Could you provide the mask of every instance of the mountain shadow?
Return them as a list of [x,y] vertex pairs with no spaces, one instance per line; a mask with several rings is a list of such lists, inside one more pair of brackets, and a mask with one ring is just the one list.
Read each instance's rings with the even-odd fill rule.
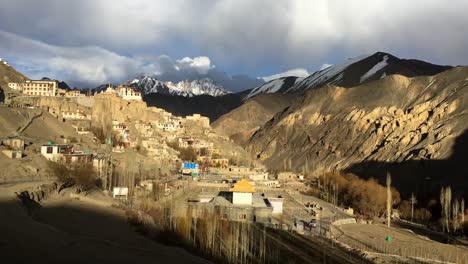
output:
[[7,216],[0,219],[0,248],[2,263],[153,263],[212,263],[180,248],[163,245],[141,235],[127,221],[126,216],[113,209],[90,206],[84,203],[76,202],[44,207],[36,203],[33,210],[26,210],[21,203],[15,200],[2,201],[0,203],[0,215]]
[[222,96],[217,96],[217,97],[206,95],[202,95],[191,97],[165,95],[158,93],[152,93],[144,96],[144,100],[148,106],[154,106],[165,110],[175,115],[180,116],[193,115],[191,114],[197,113],[209,117],[211,122],[217,119],[222,115],[236,108],[242,104],[242,94],[229,94]]
[[442,160],[411,160],[399,162],[368,161],[354,164],[347,168],[345,172],[352,173],[364,178],[376,178],[380,183],[385,184],[386,175],[388,171],[392,176],[392,185],[399,190],[403,197],[409,197],[412,191],[420,198],[424,199],[438,197],[442,186],[451,186],[453,197],[463,196],[466,200],[468,196],[468,130],[465,130],[460,136],[456,138],[453,148],[452,154],[448,159]]

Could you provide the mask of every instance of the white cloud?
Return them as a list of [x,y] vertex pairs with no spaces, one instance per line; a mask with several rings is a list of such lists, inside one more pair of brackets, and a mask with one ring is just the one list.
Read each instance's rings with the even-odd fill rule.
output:
[[160,48],[164,50],[175,45],[184,51],[184,46],[190,46],[224,63],[241,63],[252,68],[257,68],[258,63],[268,61],[274,56],[282,67],[312,64],[325,58],[338,48],[347,52],[343,57],[379,50],[405,52],[423,58],[443,58],[447,61],[459,61],[468,59],[465,49],[468,44],[468,17],[463,10],[468,10],[468,0],[453,0],[448,5],[445,1],[429,0],[417,0],[409,2],[404,0],[384,0],[380,1],[362,0],[349,1],[335,0],[298,0],[284,1],[246,0],[191,1],[177,0],[121,0],[118,4],[110,0],[61,1],[49,0],[40,1],[24,0],[3,2],[0,11],[0,29],[33,39],[40,39],[48,43],[58,45],[100,46],[106,49],[125,54],[136,49]]
[[27,73],[32,73],[31,78],[40,78],[49,75],[46,77],[59,78],[74,81],[83,84],[94,84],[106,82],[110,80],[122,80],[129,76],[129,74],[134,74],[144,68],[143,62],[117,54],[99,47],[85,46],[87,47],[64,47],[52,45],[22,37],[2,31],[0,31],[0,48],[20,66],[25,65],[29,65],[26,69]]
[[[468,59],[466,48],[468,44],[468,17],[465,13],[468,8],[468,0],[443,1],[439,0],[383,0],[379,1],[365,0],[346,1],[342,0],[288,0],[271,2],[267,0],[206,0],[196,1],[174,0],[122,0],[117,2],[108,0],[55,1],[14,0],[2,2],[0,10],[0,30],[56,47],[98,47],[113,54],[104,55],[114,58],[105,64],[97,74],[79,71],[97,80],[104,76],[122,75],[109,64],[123,54],[128,65],[141,63],[136,57],[142,54],[158,55],[162,53],[175,54],[180,58],[189,54],[192,58],[188,65],[199,73],[214,71],[211,60],[215,60],[219,68],[239,69],[244,73],[254,72],[263,67],[291,68],[298,67],[313,69],[321,66],[320,61],[339,62],[345,58],[381,50],[405,57],[430,60],[436,63],[465,64]],[[208,62],[203,59],[195,60],[202,54],[212,59]],[[27,61],[26,55],[18,54],[23,61]],[[63,68],[59,61],[55,67]],[[88,56],[83,56],[79,61],[84,61]],[[182,69],[176,60],[176,66]]]
[[216,70],[209,57],[201,56],[193,58],[187,57],[178,60],[174,60],[167,55],[130,57],[121,55],[99,47],[88,46],[82,47],[65,47],[47,44],[43,42],[30,39],[6,32],[0,30],[0,48],[11,62],[15,66],[29,77],[34,79],[46,77],[64,80],[72,86],[85,87],[94,87],[106,83],[111,82],[116,84],[143,74],[154,75],[163,80],[179,81],[189,79],[197,79],[207,77],[219,82],[236,91],[253,87],[259,84],[257,80],[250,78],[239,78],[235,80],[225,73]]
[[302,77],[306,77],[310,75],[310,74],[306,69],[300,68],[295,68],[297,69],[292,69],[276,74],[275,74],[268,76],[260,77],[258,78],[262,79],[267,82],[271,80],[276,79],[283,77],[291,76]]
[[45,76],[70,81],[82,85],[98,85],[110,81],[119,82],[134,77],[139,74],[150,74],[162,76],[177,73],[179,79],[183,79],[205,74],[216,67],[211,62],[210,58],[205,56],[193,58],[186,57],[180,60],[175,61],[165,55],[154,58],[147,59],[143,57],[134,58],[120,55],[114,52],[97,47],[85,46],[87,47],[65,47],[52,45],[18,36],[4,31],[0,31],[0,50],[6,51],[6,55],[14,60],[19,67],[26,70],[26,73],[32,74],[31,78],[40,78]]
[[188,69],[197,71],[200,74],[207,74],[209,70],[214,69],[216,65],[211,65],[211,59],[205,56],[201,56],[199,57],[192,58],[186,57],[182,58],[184,59],[176,60],[177,63],[176,68],[177,70]]

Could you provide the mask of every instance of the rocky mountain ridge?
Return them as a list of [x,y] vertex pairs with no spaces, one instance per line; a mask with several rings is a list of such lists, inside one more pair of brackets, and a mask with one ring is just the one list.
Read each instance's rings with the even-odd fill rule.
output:
[[[434,160],[452,160],[454,153],[454,146],[468,128],[468,67],[457,67],[434,76],[409,78],[401,75],[393,75],[349,89],[331,85],[307,91],[302,99],[297,101],[287,109],[277,114],[254,134],[247,143],[247,150],[253,155],[271,168],[280,170],[289,169],[314,175],[337,170],[347,170],[357,173],[366,172],[366,176],[385,177],[385,170],[392,170],[389,167],[416,161],[413,165],[400,170],[395,169],[395,181],[405,188],[409,187],[419,189],[421,173],[427,173],[427,167],[422,168]],[[450,177],[432,172],[428,184],[436,190],[438,186],[465,177],[467,170],[458,164],[451,167],[454,172]],[[371,161],[381,165],[366,169],[359,165]]]
[[444,66],[432,64],[424,61],[412,59],[401,59],[388,53],[380,52],[370,55],[364,55],[348,59],[340,64],[330,66],[315,72],[305,78],[298,78],[297,81],[288,85],[281,85],[283,78],[271,81],[261,86],[255,88],[246,96],[246,100],[261,93],[303,93],[310,89],[318,88],[327,85],[335,85],[343,87],[353,87],[371,81],[381,79],[388,75],[397,74],[408,77],[423,76],[431,76],[452,68],[451,66]]
[[304,78],[292,76],[288,76],[290,77],[284,77],[272,80],[266,83],[256,87],[251,90],[244,98],[244,100],[247,100],[255,96],[260,94],[281,93],[285,93],[291,88],[295,85],[303,80],[304,80]]

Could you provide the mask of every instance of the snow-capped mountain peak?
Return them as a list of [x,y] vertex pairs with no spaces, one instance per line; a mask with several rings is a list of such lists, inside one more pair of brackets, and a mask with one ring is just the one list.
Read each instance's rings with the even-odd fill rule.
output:
[[313,73],[309,76],[303,79],[299,79],[286,87],[283,83],[285,80],[281,78],[274,80],[253,89],[244,99],[248,99],[261,93],[301,93],[311,89],[319,88],[328,84],[346,87],[353,87],[371,81],[380,79],[392,74],[398,74],[410,77],[425,75],[434,75],[453,67],[447,66],[436,65],[423,61],[411,59],[401,59],[389,54],[382,52],[377,52],[371,55],[364,55],[349,59],[340,64],[332,65],[327,64],[322,66],[321,69]]
[[219,84],[210,79],[206,78],[201,79],[197,80],[186,80],[175,83],[170,81],[163,81],[159,80],[152,76],[143,76],[139,79],[135,79],[131,81],[127,81],[126,84],[134,87],[138,90],[144,94],[157,93],[165,94],[170,95],[177,95],[181,96],[190,97],[201,95],[220,96],[225,95],[231,93],[231,91],[227,90]]

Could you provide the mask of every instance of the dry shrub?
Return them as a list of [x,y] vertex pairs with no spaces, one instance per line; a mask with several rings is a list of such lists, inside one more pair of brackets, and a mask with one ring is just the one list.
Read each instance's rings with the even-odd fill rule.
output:
[[411,202],[407,200],[403,200],[398,206],[399,214],[400,218],[405,219],[411,219]]
[[[416,222],[426,224],[431,220],[432,216],[431,212],[426,208],[420,207],[422,208],[417,208],[415,205],[413,215],[413,221]],[[403,200],[398,206],[398,209],[400,214],[400,218],[408,220],[411,220],[411,202],[407,200]]]
[[[329,199],[335,194],[342,205],[352,207],[359,213],[365,216],[380,216],[384,214],[386,209],[386,187],[380,184],[373,178],[366,180],[360,178],[352,174],[328,173],[319,178],[322,183],[321,190],[323,195]],[[392,202],[394,206],[400,202],[400,193],[394,188],[392,188]]]
[[414,220],[418,222],[427,224],[431,219],[432,218],[432,214],[431,213],[428,209],[424,208],[416,208],[418,209],[414,209]]
[[196,161],[197,157],[197,153],[196,152],[192,147],[187,147],[189,148],[180,148],[179,152],[179,156],[182,160],[186,161],[190,161],[192,162]]
[[93,188],[97,186],[98,182],[96,173],[94,169],[91,164],[75,164],[68,166],[64,164],[60,163],[50,162],[49,167],[52,173],[59,181],[68,185],[74,185],[78,187],[79,191],[86,191]]

